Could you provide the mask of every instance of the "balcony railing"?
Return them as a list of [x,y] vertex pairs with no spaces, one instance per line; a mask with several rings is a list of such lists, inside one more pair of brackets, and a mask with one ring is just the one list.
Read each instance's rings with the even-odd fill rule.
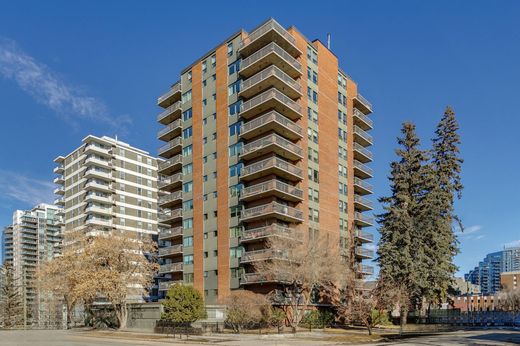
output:
[[300,104],[294,101],[275,88],[272,88],[256,96],[249,100],[241,104],[241,112],[244,117],[245,113],[267,101],[273,99],[279,102],[284,106],[291,110],[294,113],[291,115],[296,115],[295,118],[301,117],[301,108]]
[[372,104],[364,97],[359,93],[358,92],[356,99],[361,103],[368,109],[371,111],[372,111]]
[[363,155],[370,160],[372,160],[373,156],[372,152],[358,143],[354,143],[354,150],[357,151]]
[[260,249],[262,250],[250,251],[243,253],[241,259],[241,263],[273,259],[288,259],[287,252],[282,250],[268,249]]
[[157,121],[161,123],[163,120],[175,112],[180,110],[181,108],[181,101],[178,101],[176,102],[167,108],[157,116]]
[[360,126],[354,125],[354,134],[359,136],[364,140],[371,145],[372,143],[373,145],[373,137],[366,132],[359,127]]
[[271,134],[254,141],[243,146],[242,149],[241,156],[245,156],[250,153],[267,147],[271,145],[275,145],[280,147],[295,155],[296,157],[303,158],[303,149],[295,144],[276,134]]
[[353,112],[354,118],[358,118],[361,121],[366,124],[366,127],[371,128],[373,127],[373,123],[372,119],[371,119],[356,108],[355,107]]
[[373,208],[373,203],[369,200],[359,195],[354,195],[354,202],[361,204],[371,209]]
[[246,209],[241,212],[242,219],[247,219],[257,217],[261,217],[273,213],[288,217],[291,219],[295,219],[298,221],[303,221],[303,212],[295,208],[291,207],[276,202],[272,202],[267,204],[254,207]]
[[373,250],[361,247],[357,247],[355,250],[356,255],[367,258],[373,258],[374,256],[374,252]]
[[272,42],[267,45],[246,58],[242,60],[241,65],[241,70],[244,70],[270,54],[274,52],[278,55],[283,59],[296,70],[301,72],[301,64],[288,53],[283,49],[273,42]]
[[85,147],[85,151],[92,151],[101,154],[109,156],[111,155],[110,150],[112,149],[104,147],[103,147],[99,145],[91,143]]
[[177,262],[179,263],[172,263],[160,265],[159,274],[164,274],[168,273],[175,272],[183,271],[183,263],[181,262]]
[[355,212],[354,215],[354,220],[357,221],[367,224],[373,225],[374,223],[374,218],[370,216],[365,215],[359,212]]
[[274,31],[280,36],[291,44],[294,48],[294,49],[300,51],[295,47],[296,39],[292,35],[288,33],[286,29],[284,28],[278,23],[273,19],[271,19],[265,23],[246,36],[240,44],[239,49],[242,50],[249,45],[253,43],[259,39],[270,31]]
[[180,93],[181,91],[181,83],[177,83],[168,91],[158,98],[157,103],[159,105],[166,100],[171,97],[176,93]]
[[365,173],[368,176],[372,177],[373,173],[373,170],[367,166],[360,162],[356,160],[354,160],[354,167]]
[[281,70],[277,67],[273,65],[270,66],[251,77],[242,82],[241,89],[241,93],[254,86],[258,83],[272,76],[274,76],[282,81],[297,92],[297,93],[301,95],[301,87],[299,83],[298,83],[292,78],[286,74]]
[[271,111],[267,113],[246,123],[242,125],[241,134],[247,133],[247,132],[255,130],[263,126],[268,123],[272,122],[276,122],[284,127],[288,130],[293,132],[299,135],[300,138],[303,135],[303,131],[301,127],[291,120],[287,118],[275,111]]
[[182,120],[180,119],[178,119],[173,122],[169,124],[158,132],[158,138],[160,138],[172,131],[178,128],[180,129],[182,125]]
[[180,226],[178,227],[176,227],[164,229],[160,229],[158,238],[161,240],[167,239],[179,236],[182,236],[183,232],[183,228]]
[[167,211],[163,211],[158,213],[158,220],[161,221],[167,221],[176,218],[182,218],[182,209],[180,208],[176,209]]
[[175,200],[182,200],[183,196],[183,194],[181,190],[179,190],[166,195],[164,195],[159,197],[159,204],[165,204],[171,202]]
[[167,169],[167,168],[177,164],[182,164],[182,155],[179,154],[169,159],[159,163],[158,166],[159,171],[163,170]]
[[183,280],[177,280],[173,281],[164,281],[159,283],[159,291],[165,291],[169,290],[170,287],[177,284],[183,284]]
[[358,228],[356,228],[355,231],[355,235],[356,237],[367,241],[368,242],[373,242],[374,240],[374,236],[373,234],[362,230]]
[[162,154],[163,154],[173,148],[182,146],[182,139],[181,137],[177,137],[160,147],[158,151],[160,156]]
[[159,251],[159,256],[162,257],[171,255],[182,254],[183,249],[183,245],[181,244],[177,244],[179,245],[174,245],[166,247],[160,248]]
[[267,237],[274,236],[293,239],[296,237],[296,230],[292,228],[285,227],[277,224],[271,224],[271,225],[258,228],[244,230],[240,241],[248,241],[265,238]]
[[158,182],[158,188],[160,189],[173,183],[180,182],[182,182],[183,174],[181,173],[177,173],[169,177],[163,178],[161,178]]
[[241,177],[243,177],[257,173],[261,171],[266,170],[272,168],[276,168],[286,172],[300,179],[303,179],[303,170],[300,168],[277,157],[272,157],[267,159],[250,164],[244,167],[241,173]]
[[296,187],[282,182],[275,179],[272,180],[250,186],[249,186],[241,190],[241,198],[243,199],[270,191],[276,190],[300,200],[303,199],[303,191]]
[[373,186],[369,183],[368,183],[362,179],[355,177],[353,181],[355,186],[356,185],[357,185],[361,187],[365,190],[369,191],[369,193],[372,193],[373,189]]
[[373,275],[374,273],[374,268],[373,266],[365,265],[360,265],[359,267],[359,271],[364,274],[367,275]]

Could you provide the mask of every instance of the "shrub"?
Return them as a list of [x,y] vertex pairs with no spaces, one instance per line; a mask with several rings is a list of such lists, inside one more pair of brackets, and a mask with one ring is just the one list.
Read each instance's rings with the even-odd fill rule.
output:
[[196,320],[206,318],[207,314],[204,306],[204,302],[201,293],[191,286],[176,284],[171,287],[168,291],[166,298],[162,303],[164,310],[161,316],[161,320],[165,320],[181,324],[187,324],[195,322]]

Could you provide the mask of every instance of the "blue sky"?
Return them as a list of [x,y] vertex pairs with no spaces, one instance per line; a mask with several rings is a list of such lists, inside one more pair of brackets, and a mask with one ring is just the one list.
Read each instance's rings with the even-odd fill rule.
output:
[[14,208],[28,208],[38,201],[52,201],[53,157],[72,151],[86,134],[118,136],[123,140],[156,154],[158,124],[154,121],[158,110],[154,100],[178,78],[179,71],[240,28],[251,29],[271,15],[285,26],[294,25],[310,39],[325,39],[328,32],[332,35],[332,49],[340,59],[341,65],[359,84],[361,92],[374,104],[375,144],[372,149],[375,156],[375,197],[388,193],[386,176],[401,123],[406,120],[415,122],[426,146],[445,105],[453,105],[460,121],[462,140],[464,196],[456,207],[467,229],[460,237],[462,253],[455,259],[462,272],[471,268],[487,253],[501,249],[505,244],[520,240],[518,162],[518,135],[520,131],[518,85],[520,78],[520,24],[520,3],[513,1],[395,1],[355,1],[319,2],[263,1],[259,4],[245,6],[237,1],[215,6],[218,2],[185,2],[187,6],[175,1],[103,1],[1,2],[0,7],[0,97],[2,124],[0,128],[0,225],[9,224]]

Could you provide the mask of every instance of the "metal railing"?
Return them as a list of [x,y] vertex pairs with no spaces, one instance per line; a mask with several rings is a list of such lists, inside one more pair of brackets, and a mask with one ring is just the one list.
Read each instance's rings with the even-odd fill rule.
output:
[[163,211],[158,213],[158,220],[161,221],[166,221],[175,218],[182,217],[182,209],[180,208],[176,209],[167,211]]
[[257,228],[244,230],[242,235],[241,240],[250,240],[264,238],[270,236],[278,236],[288,238],[294,238],[296,235],[296,230],[292,228],[285,227],[277,224],[270,224],[272,225]]
[[260,249],[262,250],[248,251],[243,253],[240,260],[242,263],[245,262],[257,261],[271,259],[287,259],[287,252],[282,250],[270,249]]
[[303,197],[303,191],[296,187],[282,182],[275,179],[264,182],[243,188],[241,192],[241,197],[243,198],[253,196],[265,192],[273,190],[277,190],[285,193],[300,199],[304,198]]
[[182,173],[177,173],[173,175],[165,178],[161,178],[158,182],[158,187],[159,189],[164,187],[175,182],[177,182],[182,181],[183,175]]
[[359,269],[361,273],[365,274],[370,275],[374,274],[374,268],[373,266],[365,265],[360,265]]
[[289,108],[296,112],[301,114],[301,106],[290,98],[288,97],[278,90],[274,88],[268,90],[241,104],[241,111],[242,113],[259,105],[273,98],[277,100]]
[[359,127],[360,126],[354,125],[354,134],[356,134],[360,136],[364,139],[371,144],[373,143],[373,137],[366,132]]
[[159,285],[159,290],[161,291],[165,291],[169,290],[170,287],[177,284],[183,284],[183,280],[176,280],[172,281],[168,281],[160,282]]
[[163,204],[176,200],[182,200],[183,196],[183,192],[180,190],[179,190],[166,195],[160,196],[158,202],[159,200],[159,204]]
[[247,154],[274,144],[279,146],[286,150],[291,152],[300,157],[303,157],[303,149],[295,144],[276,134],[271,134],[266,136],[247,144],[242,147],[241,155],[245,155]]
[[371,208],[373,207],[373,203],[369,200],[359,195],[354,195],[354,202],[356,202],[364,205]]
[[272,76],[274,76],[278,78],[301,94],[301,86],[296,81],[281,70],[276,66],[272,65],[267,68],[261,71],[242,82],[241,88],[241,92],[242,92],[253,86],[258,83]]
[[356,255],[362,256],[364,257],[368,257],[372,258],[374,256],[374,252],[373,250],[361,247],[357,247],[355,250]]
[[172,272],[183,271],[183,263],[181,262],[177,262],[179,263],[172,263],[160,265],[159,272],[159,274],[163,274]]
[[303,135],[303,131],[301,127],[291,120],[285,117],[279,113],[275,111],[271,111],[267,113],[246,123],[242,125],[241,132],[242,134],[256,129],[272,121],[276,122],[280,124],[290,130],[300,135]]
[[362,179],[355,177],[353,181],[354,183],[354,185],[356,185],[360,186],[369,191],[372,192],[373,188],[373,186],[369,183],[368,183]]
[[243,70],[273,52],[281,57],[289,64],[297,70],[301,72],[301,64],[288,53],[283,49],[273,42],[272,42],[267,45],[246,58],[241,61],[241,69]]
[[245,166],[242,170],[241,176],[246,176],[267,169],[275,167],[285,171],[301,178],[303,178],[303,170],[296,166],[277,157],[272,157],[270,158],[256,162],[252,164]]
[[357,220],[370,224],[373,224],[374,222],[374,218],[370,216],[367,216],[359,212],[355,212],[354,215],[354,219]]
[[158,236],[160,240],[170,238],[177,236],[181,236],[183,233],[183,229],[180,225],[179,227],[176,227],[164,229],[160,229],[159,234],[159,236]]
[[165,169],[173,165],[180,163],[182,164],[182,156],[183,155],[179,154],[175,156],[158,164],[158,169],[161,170]]
[[274,19],[270,19],[270,20],[249,34],[240,42],[239,49],[241,49],[249,44],[253,42],[268,32],[272,30],[276,31],[279,35],[283,37],[292,44],[295,45],[297,40],[291,35],[278,23]]
[[183,245],[181,244],[176,244],[178,245],[174,245],[165,247],[159,249],[159,256],[166,256],[171,255],[178,254],[182,253],[183,249]]
[[303,221],[303,212],[295,208],[291,207],[276,202],[272,202],[267,204],[254,207],[243,210],[241,214],[242,219],[245,219],[253,217],[265,215],[266,214],[275,213],[283,215]]
[[178,119],[173,122],[169,124],[158,132],[158,138],[159,138],[173,130],[182,126],[182,120],[180,119]]
[[159,97],[158,98],[157,103],[159,104],[176,93],[179,92],[181,92],[181,83],[179,82],[177,83],[171,87],[171,89]]
[[168,116],[174,112],[181,109],[181,101],[178,101],[176,102],[167,108],[157,116],[157,121],[159,122],[164,118]]
[[354,167],[360,169],[358,170],[364,171],[367,175],[372,176],[373,174],[373,170],[359,161],[358,160],[354,160]]
[[356,228],[355,231],[355,236],[358,238],[362,238],[368,240],[372,242],[374,241],[374,236],[373,234],[362,230],[358,228]]
[[372,111],[372,104],[364,97],[359,93],[357,95],[357,99],[362,103],[371,111]]
[[358,143],[354,143],[354,150],[355,150],[361,153],[370,159],[374,158],[372,152]]
[[354,108],[353,115],[369,125],[371,127],[373,127],[373,123],[372,119],[371,119],[364,114],[356,108]]
[[179,135],[179,137],[177,137],[160,147],[158,151],[159,153],[160,154],[165,152],[172,148],[176,147],[177,146],[182,146],[182,139]]

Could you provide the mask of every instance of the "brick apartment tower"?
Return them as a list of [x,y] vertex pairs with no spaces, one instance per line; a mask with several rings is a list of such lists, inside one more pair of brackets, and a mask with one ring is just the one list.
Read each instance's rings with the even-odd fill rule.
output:
[[318,40],[310,41],[295,28],[285,29],[273,19],[269,19],[251,32],[239,31],[181,72],[181,79],[158,99],[158,105],[165,109],[156,120],[165,127],[158,132],[158,138],[166,143],[158,151],[165,161],[159,163],[159,229],[161,272],[165,276],[159,287],[164,292],[173,281],[192,284],[203,293],[208,304],[214,303],[233,289],[244,288],[261,292],[269,290],[277,285],[254,273],[252,262],[271,258],[265,242],[268,237],[289,237],[301,239],[312,237],[328,237],[336,240],[343,252],[355,243],[355,255],[360,276],[373,274],[373,267],[361,264],[363,259],[373,258],[373,252],[361,244],[373,242],[373,236],[362,229],[373,224],[373,219],[361,212],[372,210],[372,203],[363,197],[372,193],[372,186],[365,180],[372,177],[372,170],[365,165],[372,160],[372,153],[366,148],[372,144],[372,137],[366,132],[372,128],[372,122],[367,115],[372,111],[372,105],[357,92],[357,84],[339,68],[337,57]]

